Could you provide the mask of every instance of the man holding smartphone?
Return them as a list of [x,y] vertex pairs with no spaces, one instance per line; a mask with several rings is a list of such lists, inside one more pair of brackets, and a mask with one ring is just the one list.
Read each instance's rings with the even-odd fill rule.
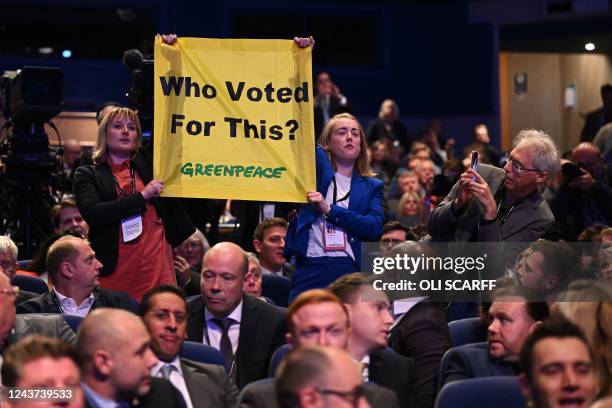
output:
[[471,168],[464,172],[449,194],[433,211],[428,221],[428,231],[434,241],[443,242],[504,242],[501,255],[505,266],[513,265],[517,255],[530,243],[541,237],[554,222],[554,218],[546,202],[540,194],[540,188],[558,171],[559,159],[558,150],[550,136],[539,130],[522,130],[514,138],[512,151],[507,155],[507,162],[503,169],[480,163],[477,169]]

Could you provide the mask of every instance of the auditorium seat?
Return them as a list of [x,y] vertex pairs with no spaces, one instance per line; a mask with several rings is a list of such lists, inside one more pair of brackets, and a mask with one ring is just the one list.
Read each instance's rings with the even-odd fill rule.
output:
[[204,344],[190,341],[185,341],[180,352],[180,357],[202,363],[220,365],[225,367],[225,361],[223,356],[219,350]]
[[486,341],[487,337],[487,331],[481,321],[480,317],[471,317],[473,318],[468,318],[452,321],[448,324],[453,348],[464,344]]
[[48,293],[49,289],[46,282],[42,279],[26,275],[16,274],[12,280],[12,284],[18,286],[22,290],[31,292],[39,294]]
[[525,400],[521,393],[517,377],[485,377],[452,382],[444,386],[438,395],[435,405],[436,408],[453,408],[457,407],[466,408],[513,408],[525,406]]
[[[453,347],[445,352],[441,360],[440,365],[437,382],[438,381],[437,389],[439,390],[442,386],[442,382],[446,376],[446,372],[448,368],[449,360],[450,356],[454,351],[456,347]],[[465,344],[461,347],[476,347],[487,348],[488,346],[487,342],[479,342],[475,343],[471,343]]]
[[449,322],[462,319],[479,316],[479,306],[480,306],[478,302],[451,302],[447,308],[447,321]]
[[284,307],[288,307],[288,300],[291,287],[291,280],[284,276],[265,274],[262,277],[262,296],[269,298],[273,301],[276,306]]
[[280,347],[276,350],[272,356],[270,363],[268,375],[270,377],[274,377],[277,369],[280,363],[285,356],[290,350],[289,345],[285,344]]
[[84,318],[78,315],[64,314],[62,314],[62,316],[66,322],[75,333],[76,333],[80,325],[84,319]]

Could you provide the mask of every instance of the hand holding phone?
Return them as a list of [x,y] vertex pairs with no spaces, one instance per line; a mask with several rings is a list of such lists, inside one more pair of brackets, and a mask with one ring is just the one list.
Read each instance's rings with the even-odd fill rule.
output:
[[[472,151],[471,158],[471,163],[470,168],[474,170],[475,171],[477,171],[478,163],[478,159],[479,155],[477,151]],[[471,180],[476,181],[476,177],[474,175]]]

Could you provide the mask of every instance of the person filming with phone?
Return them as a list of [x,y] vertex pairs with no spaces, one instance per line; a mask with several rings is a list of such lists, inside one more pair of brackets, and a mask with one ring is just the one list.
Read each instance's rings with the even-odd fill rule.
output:
[[582,142],[572,150],[572,163],[567,163],[562,166],[562,181],[557,194],[552,203],[552,209],[555,217],[566,233],[565,240],[575,241],[580,232],[590,226],[595,224],[612,225],[612,169],[605,164],[601,153],[597,147],[590,142]]
[[472,157],[472,166],[460,176],[459,180],[440,204],[431,213],[428,224],[428,231],[434,242],[504,242],[502,253],[504,265],[511,265],[522,250],[530,243],[541,237],[554,222],[553,214],[540,193],[540,188],[546,184],[547,180],[556,174],[559,164],[558,150],[551,137],[542,131],[530,129],[520,131],[514,138],[512,151],[507,155],[507,162],[503,169],[484,164],[476,164],[476,157]]

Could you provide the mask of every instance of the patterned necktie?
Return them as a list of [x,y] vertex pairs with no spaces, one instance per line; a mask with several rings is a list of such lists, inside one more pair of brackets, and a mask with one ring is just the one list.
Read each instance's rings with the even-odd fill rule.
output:
[[220,350],[225,360],[227,369],[230,370],[233,357],[233,351],[232,344],[230,340],[228,332],[229,328],[233,322],[232,319],[227,318],[221,319],[215,318],[211,320],[222,330],[222,334],[220,342]]
[[160,372],[161,372],[163,380],[164,379],[169,380],[170,378],[170,376],[174,368],[172,365],[168,364],[164,364],[161,368]]

